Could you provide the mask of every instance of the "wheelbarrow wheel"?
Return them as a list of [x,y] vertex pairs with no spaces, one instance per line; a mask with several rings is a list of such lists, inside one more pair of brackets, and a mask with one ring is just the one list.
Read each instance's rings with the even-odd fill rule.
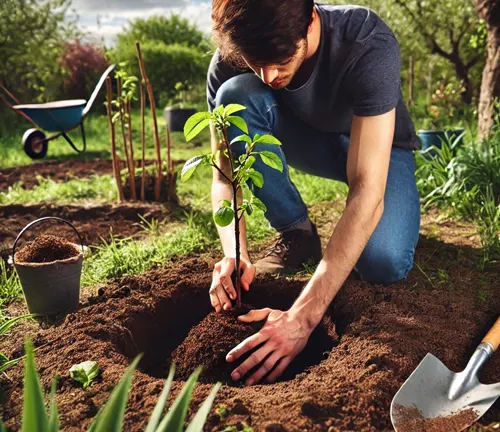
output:
[[48,149],[48,142],[46,139],[46,135],[42,131],[33,128],[28,130],[24,133],[22,141],[24,150],[29,157],[33,159],[41,159],[45,157],[47,153]]

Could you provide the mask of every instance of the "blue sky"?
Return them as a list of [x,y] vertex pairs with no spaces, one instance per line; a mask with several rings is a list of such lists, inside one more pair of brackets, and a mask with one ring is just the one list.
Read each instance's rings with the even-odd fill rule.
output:
[[71,8],[78,17],[78,21],[84,31],[88,33],[85,39],[92,39],[96,41],[104,40],[108,45],[113,43],[116,34],[131,20],[135,18],[147,18],[152,16],[165,15],[176,13],[186,18],[197,26],[202,31],[209,33],[211,28],[210,17],[211,1],[201,0],[73,0]]

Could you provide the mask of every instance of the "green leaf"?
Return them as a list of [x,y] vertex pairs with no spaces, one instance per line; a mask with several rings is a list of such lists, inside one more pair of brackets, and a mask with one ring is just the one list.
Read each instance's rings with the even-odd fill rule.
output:
[[74,365],[70,368],[69,373],[71,378],[76,381],[82,384],[85,389],[89,388],[88,387],[98,374],[99,372],[99,368],[97,362],[93,361],[86,361],[79,364]]
[[260,188],[262,188],[264,184],[264,179],[262,174],[253,168],[249,170],[249,177],[252,181],[254,185]]
[[243,118],[242,118],[238,116],[229,116],[228,118],[227,116],[227,121],[233,125],[237,127],[241,130],[247,134],[248,134],[248,128],[246,123]]
[[57,376],[54,376],[51,389],[50,400],[49,416],[48,421],[48,432],[59,432],[60,427],[59,420],[59,416],[57,407],[55,399],[56,388],[57,384]]
[[244,165],[245,170],[246,169],[250,169],[256,161],[256,158],[253,156],[248,156],[248,157]]
[[156,432],[157,428],[163,414],[167,398],[170,391],[171,386],[173,379],[175,371],[175,365],[172,365],[167,379],[165,383],[164,388],[157,402],[145,432]]
[[207,126],[208,126],[212,115],[208,112],[199,112],[192,115],[186,122],[184,126],[184,133],[186,141],[190,141],[194,138]]
[[256,135],[254,138],[254,143],[263,143],[275,145],[281,145],[281,143],[277,138],[272,135],[266,134],[267,135],[260,136]]
[[10,368],[11,367],[15,365],[25,358],[25,356],[23,356],[21,357],[7,361],[3,363],[0,363],[0,374],[4,372]]
[[254,210],[252,204],[248,204],[245,209],[246,212],[249,216],[252,215],[252,214]]
[[33,345],[28,339],[25,344],[26,359],[25,366],[24,389],[24,403],[22,419],[22,432],[29,432],[36,431],[39,432],[47,432],[49,423],[45,409],[43,392],[35,365]]
[[90,432],[121,432],[122,430],[123,419],[128,398],[128,393],[131,385],[134,372],[140,359],[138,355],[127,369],[124,375],[118,384],[114,389],[108,401],[101,411],[97,415],[89,431]]
[[268,166],[281,172],[283,172],[283,163],[281,159],[277,154],[270,151],[262,151],[258,153],[261,157],[264,164],[268,165]]
[[227,200],[222,200],[220,203],[221,206],[226,207],[231,207],[232,204],[231,201]]
[[268,211],[266,206],[261,200],[254,196],[252,202],[253,205],[264,212]]
[[[252,140],[248,135],[244,134],[236,137],[230,142],[230,146],[231,145],[236,142],[245,142],[249,144],[252,144]],[[242,156],[244,156],[243,154]]]
[[200,155],[193,157],[186,162],[183,167],[181,173],[181,182],[185,182],[190,179],[198,167],[203,163],[207,163],[207,159],[208,160],[206,155]]
[[11,327],[19,321],[32,317],[32,315],[30,314],[25,314],[27,315],[23,315],[12,318],[7,321],[0,326],[0,336],[5,334]]
[[234,211],[231,207],[223,206],[215,211],[214,214],[214,220],[216,224],[222,227],[228,226],[232,221],[234,217]]
[[186,382],[177,398],[172,405],[169,411],[160,424],[156,432],[182,432],[191,397],[198,378],[201,372],[201,367],[199,367],[193,373]]
[[246,107],[242,105],[238,104],[230,104],[226,106],[224,110],[224,116],[228,116],[232,115],[232,114],[246,109]]
[[200,407],[198,411],[186,430],[186,432],[202,432],[205,422],[213,404],[215,398],[218,391],[222,385],[221,383],[217,383],[213,388],[211,392],[207,398]]

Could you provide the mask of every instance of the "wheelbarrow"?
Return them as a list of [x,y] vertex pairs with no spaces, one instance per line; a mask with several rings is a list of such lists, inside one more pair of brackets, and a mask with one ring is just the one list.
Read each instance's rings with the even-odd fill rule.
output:
[[[116,65],[110,65],[102,75],[89,100],[79,99],[58,101],[38,104],[22,104],[4,87],[0,83],[0,88],[5,94],[0,93],[0,98],[14,111],[23,117],[35,127],[27,130],[22,137],[23,149],[28,156],[33,159],[41,159],[47,154],[48,146],[48,142],[62,136],[77,153],[81,153],[85,151],[86,147],[86,142],[83,122],[90,110],[95,100],[107,77],[116,67]],[[80,126],[83,144],[81,149],[77,148],[70,138],[66,133]],[[48,137],[40,129],[55,133]]]

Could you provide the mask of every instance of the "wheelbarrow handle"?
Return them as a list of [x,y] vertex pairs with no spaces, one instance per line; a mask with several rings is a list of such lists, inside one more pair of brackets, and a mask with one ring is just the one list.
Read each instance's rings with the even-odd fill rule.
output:
[[484,338],[483,337],[482,343],[486,343],[492,346],[494,352],[496,351],[500,344],[500,316],[499,316],[494,324]]
[[104,83],[108,75],[116,68],[116,64],[111,64],[106,70],[101,77],[93,92],[84,109],[82,113],[82,120],[86,117],[96,99],[98,94]]
[[15,264],[15,257],[16,247],[18,242],[24,233],[34,225],[40,222],[45,221],[50,219],[59,221],[64,223],[70,226],[74,230],[77,235],[81,245],[82,249],[82,253],[84,253],[84,247],[82,239],[79,233],[74,226],[68,221],[64,219],[57,217],[51,216],[43,217],[33,221],[24,227],[18,235],[14,242],[13,247],[12,256],[13,264]]

